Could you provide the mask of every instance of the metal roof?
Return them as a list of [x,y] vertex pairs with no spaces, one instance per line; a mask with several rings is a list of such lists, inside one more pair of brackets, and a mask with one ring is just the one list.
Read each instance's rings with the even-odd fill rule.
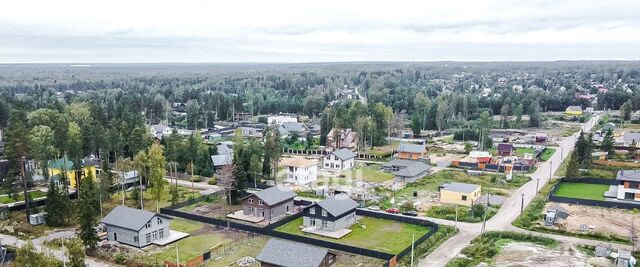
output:
[[272,238],[267,243],[256,258],[260,262],[286,267],[317,267],[322,263],[328,252],[328,249],[313,246],[306,244]]
[[214,166],[222,166],[232,164],[233,160],[232,156],[229,154],[224,154],[222,155],[211,155],[211,159]]
[[294,191],[289,188],[287,188],[280,186],[275,186],[259,191],[253,194],[264,202],[268,205],[274,205],[293,198],[298,195]]
[[345,160],[353,158],[355,158],[357,155],[349,149],[343,148],[333,152],[331,153],[335,155],[335,156],[344,161]]
[[170,218],[165,216],[148,211],[144,210],[130,208],[123,206],[117,206],[106,216],[102,219],[102,223],[136,231],[140,230],[141,228],[155,216],[160,216],[166,218]]
[[430,170],[431,166],[421,162],[414,162],[413,164],[409,165],[404,168],[400,170],[395,172],[394,175],[399,176],[412,177],[423,173]]
[[621,181],[633,181],[640,182],[640,170],[619,170],[617,173],[616,180]]
[[448,191],[467,193],[468,193],[472,192],[479,188],[480,188],[480,186],[475,184],[471,184],[455,182],[450,182],[452,183],[445,183],[440,187]]
[[358,203],[345,194],[336,194],[316,204],[321,207],[328,212],[334,216],[337,217],[358,207]]
[[398,146],[397,151],[401,152],[414,153],[424,153],[426,150],[426,145],[422,144],[411,144],[403,143]]
[[384,167],[388,167],[397,166],[406,167],[414,164],[417,161],[398,159],[393,159],[390,161],[386,162],[381,165]]

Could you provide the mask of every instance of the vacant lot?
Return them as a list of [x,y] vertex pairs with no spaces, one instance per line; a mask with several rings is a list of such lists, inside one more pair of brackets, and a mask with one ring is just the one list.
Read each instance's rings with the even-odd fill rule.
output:
[[554,148],[545,148],[540,156],[540,161],[545,161],[549,160],[554,153],[555,153],[556,149]]
[[552,248],[545,246],[522,242],[510,242],[502,247],[499,254],[495,258],[495,266],[556,266],[560,267],[595,266],[613,266],[611,260],[604,258],[596,258],[582,251],[571,245],[562,244],[556,247]]
[[341,175],[344,175],[344,179],[359,180],[363,180],[369,182],[374,182],[378,183],[393,179],[393,174],[380,171],[380,165],[373,165],[371,166],[365,166],[343,172]]
[[396,254],[400,252],[411,244],[412,236],[415,234],[416,239],[428,232],[431,228],[421,226],[386,220],[369,217],[361,217],[355,225],[351,227],[352,232],[338,240],[319,236],[302,232],[300,228],[303,219],[301,217],[276,229],[276,231],[284,232],[332,242],[344,244],[368,249]]
[[555,195],[557,196],[574,198],[596,200],[604,200],[604,193],[609,189],[609,185],[594,184],[580,183],[561,183],[556,191]]

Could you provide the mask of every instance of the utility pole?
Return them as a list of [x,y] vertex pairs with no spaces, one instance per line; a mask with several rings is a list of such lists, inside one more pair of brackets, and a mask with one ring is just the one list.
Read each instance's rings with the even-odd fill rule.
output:
[[549,177],[549,181],[551,181],[552,177],[553,161],[550,161]]
[[536,181],[536,189],[535,193],[537,194],[539,189],[539,180],[541,179],[537,178]]
[[21,162],[22,179],[23,183],[23,191],[25,202],[25,210],[27,222],[29,222],[30,216],[30,202],[30,198],[28,193],[27,184],[26,170],[25,166],[26,162],[26,158],[27,157],[23,156],[20,158]]
[[486,215],[490,207],[490,202],[489,204],[490,198],[490,194],[487,194],[487,207],[483,215],[483,221],[481,230],[481,234],[483,234],[485,232],[486,222]]
[[409,266],[413,267],[414,265],[414,250],[415,238],[415,234],[413,234],[412,237],[411,254],[411,265]]
[[524,206],[524,193],[522,193],[521,196],[522,196],[521,201],[521,210],[520,214],[524,213],[523,212]]
[[458,217],[458,206],[456,203],[455,210],[455,222],[454,227],[457,227]]

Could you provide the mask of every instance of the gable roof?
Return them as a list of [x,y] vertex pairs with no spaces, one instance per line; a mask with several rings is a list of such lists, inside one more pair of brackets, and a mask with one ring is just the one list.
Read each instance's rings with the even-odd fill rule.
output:
[[298,195],[294,191],[288,188],[282,188],[279,186],[274,186],[257,192],[253,194],[264,202],[268,205],[274,205],[293,198]]
[[321,207],[332,215],[337,217],[350,211],[358,207],[358,203],[345,194],[337,194],[317,203]]
[[331,153],[335,155],[335,156],[344,161],[345,160],[353,158],[355,158],[357,155],[349,149],[343,148],[333,152]]
[[456,182],[452,182],[450,183],[446,183],[441,186],[441,188],[446,190],[449,191],[465,193],[470,193],[474,191],[480,187],[480,185],[463,183]]
[[581,106],[571,106],[567,107],[566,111],[582,111],[582,110]]
[[318,266],[322,263],[328,252],[328,249],[295,242],[272,238],[271,238],[263,248],[256,258],[259,262],[272,264],[278,266],[291,267]]
[[54,161],[50,161],[48,165],[49,168],[53,169],[57,169],[72,170],[73,168],[73,161],[69,160],[65,155],[64,157]]
[[513,150],[513,146],[512,144],[502,143],[497,145],[497,151],[504,152],[511,152]]
[[211,159],[214,166],[222,166],[232,164],[233,160],[232,156],[229,154],[224,154],[222,155],[211,155]]
[[233,153],[232,149],[228,146],[224,144],[220,144],[216,146],[217,150],[217,154],[220,155],[231,154]]
[[416,161],[400,159],[393,159],[390,161],[386,162],[381,165],[384,167],[390,167],[395,166],[406,167],[414,164]]
[[617,173],[616,180],[621,181],[633,181],[640,182],[640,170],[619,170]]
[[397,151],[399,152],[416,153],[423,153],[427,150],[427,146],[423,144],[414,144],[402,143],[397,147]]
[[411,177],[418,175],[430,170],[431,166],[424,163],[415,161],[413,164],[409,165],[402,169],[395,172],[394,175],[398,176]]
[[635,140],[636,142],[640,142],[640,133],[630,132],[626,132],[628,133],[625,133],[623,138],[625,142],[629,142],[629,143],[634,141]]
[[282,125],[283,128],[290,132],[301,132],[306,130],[305,127],[306,126],[302,123],[296,122],[283,122]]
[[154,213],[149,211],[131,208],[119,205],[115,208],[106,216],[102,219],[102,223],[136,231],[140,230],[141,228],[155,216],[160,216],[164,218],[170,219],[169,217]]
[[282,161],[283,166],[299,167],[300,168],[308,167],[310,166],[317,165],[317,162],[314,160],[310,160],[303,158],[284,158]]

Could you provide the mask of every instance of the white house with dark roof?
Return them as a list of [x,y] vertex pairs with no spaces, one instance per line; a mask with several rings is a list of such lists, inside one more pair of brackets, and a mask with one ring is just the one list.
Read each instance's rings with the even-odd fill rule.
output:
[[611,185],[608,191],[604,193],[605,199],[612,199],[634,201],[640,201],[640,170],[619,170],[616,177],[617,185]]
[[170,217],[144,210],[130,208],[123,206],[118,206],[100,221],[106,226],[107,238],[108,240],[122,243],[141,248],[151,244],[159,240],[167,238],[171,235],[170,226]]
[[155,138],[162,139],[163,136],[167,136],[171,134],[173,130],[172,128],[166,125],[161,124],[157,124],[155,125],[151,125],[150,127],[151,133]]
[[332,152],[323,157],[323,168],[331,170],[347,170],[352,169],[355,165],[355,159],[357,155],[349,149],[343,148]]
[[284,216],[289,212],[293,212],[294,208],[294,198],[297,194],[293,190],[279,186],[274,186],[254,193],[248,196],[243,199],[243,211],[244,215],[248,215],[256,217],[261,217],[268,221],[276,220]]
[[331,232],[349,228],[352,225],[356,223],[356,208],[360,205],[345,194],[337,194],[304,209],[303,214],[303,227],[308,228]]
[[266,244],[256,258],[262,267],[329,267],[334,265],[336,260],[336,255],[328,251],[328,249],[291,241],[271,238]]

